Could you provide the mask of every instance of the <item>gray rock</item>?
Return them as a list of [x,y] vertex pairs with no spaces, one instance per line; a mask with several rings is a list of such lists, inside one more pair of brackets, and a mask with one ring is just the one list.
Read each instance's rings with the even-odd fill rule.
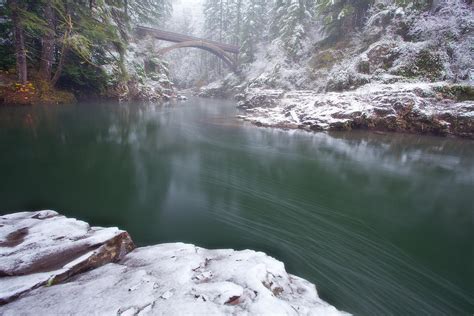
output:
[[26,212],[0,216],[0,304],[5,304],[34,289],[47,284],[53,284],[64,281],[74,275],[120,259],[133,249],[134,245],[128,233],[117,228],[90,227],[87,223],[62,216],[53,211],[41,211],[37,212]]
[[167,244],[135,249],[133,243],[127,233],[116,228],[90,227],[87,223],[62,216],[53,211],[11,214],[0,217],[0,297],[3,304],[0,308],[0,315],[187,315],[244,314],[273,315],[279,314],[292,315],[340,315],[345,314],[319,298],[315,286],[307,281],[287,273],[283,263],[262,253],[249,250],[240,251],[228,250],[209,250],[183,243]]
[[187,244],[175,243],[135,249],[118,263],[111,263],[78,276],[70,282],[49,287],[42,287],[22,298],[0,308],[0,315],[46,315],[51,313],[65,315],[220,315],[226,314],[281,315],[339,315],[343,314],[319,298],[314,285],[302,279],[287,273],[282,263],[262,253],[249,250],[240,251],[228,250],[208,250]]
[[[425,134],[431,134],[443,136],[452,135],[470,138],[474,138],[474,101],[466,99],[464,95],[469,96],[470,87],[460,87],[454,88],[447,82],[429,83],[424,82],[406,83],[400,82],[391,84],[376,84],[368,85],[352,91],[321,93],[308,90],[300,90],[285,92],[280,90],[250,89],[241,98],[240,104],[244,104],[245,114],[238,116],[259,126],[290,128],[298,128],[317,131],[326,130],[339,130],[366,129],[383,131],[406,132]],[[449,91],[462,91],[461,95]]]

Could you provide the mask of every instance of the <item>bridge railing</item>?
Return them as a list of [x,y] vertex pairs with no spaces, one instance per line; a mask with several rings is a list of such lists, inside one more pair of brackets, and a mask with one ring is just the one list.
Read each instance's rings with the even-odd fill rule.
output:
[[139,35],[144,35],[148,34],[158,39],[171,42],[178,43],[189,41],[203,41],[211,44],[216,46],[225,51],[230,53],[237,54],[239,53],[239,46],[230,44],[222,43],[214,41],[203,39],[196,37],[157,29],[143,26],[139,26],[135,29]]

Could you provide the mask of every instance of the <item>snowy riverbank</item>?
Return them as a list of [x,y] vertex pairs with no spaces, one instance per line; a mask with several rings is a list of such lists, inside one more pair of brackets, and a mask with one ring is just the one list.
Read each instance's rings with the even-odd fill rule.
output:
[[127,233],[116,228],[90,227],[87,223],[62,216],[52,211],[10,214],[0,217],[0,304],[0,315],[75,314],[147,315],[160,314],[170,315],[185,314],[287,314],[336,315],[345,314],[320,299],[314,285],[285,271],[284,264],[262,253],[249,250],[240,251],[228,250],[209,250],[183,243],[165,244],[135,249],[132,240]]
[[258,125],[287,128],[298,128],[310,130],[341,130],[362,129],[433,134],[446,136],[453,135],[470,138],[474,138],[474,101],[464,100],[465,96],[472,93],[472,86],[452,85],[443,82],[435,83],[417,83],[373,84],[367,85],[355,90],[340,92],[319,93],[307,90],[290,91],[263,89],[248,89],[244,94],[238,95],[239,105],[246,112],[239,117]]

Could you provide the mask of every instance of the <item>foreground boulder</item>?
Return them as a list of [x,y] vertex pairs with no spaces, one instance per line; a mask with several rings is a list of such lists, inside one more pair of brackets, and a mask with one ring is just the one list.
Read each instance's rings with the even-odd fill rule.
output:
[[117,228],[110,228],[90,227],[87,223],[62,216],[53,211],[40,211],[38,212],[26,212],[0,216],[0,304],[5,304],[34,289],[47,284],[51,285],[65,280],[78,273],[95,268],[107,263],[119,260],[135,247],[128,233]]
[[127,254],[133,247],[133,243],[127,233],[114,228],[92,228],[86,223],[61,216],[51,210],[32,213],[18,213],[0,217],[0,291],[4,305],[0,306],[0,315],[193,315],[240,314],[277,315],[339,315],[344,314],[319,298],[315,286],[307,281],[287,273],[283,263],[262,253],[249,250],[240,251],[228,250],[209,250],[182,243],[166,244],[136,249]]
[[250,89],[240,96],[239,106],[246,111],[240,117],[257,125],[288,128],[297,128],[311,130],[341,130],[362,129],[430,134],[443,136],[452,135],[469,138],[474,138],[474,115],[473,86],[455,86],[444,83],[398,83],[396,84],[378,84],[368,85],[353,91],[320,93],[307,90],[294,91]]
[[191,245],[178,243],[160,245],[136,249],[118,263],[111,263],[78,276],[70,282],[49,287],[42,287],[32,292],[27,296],[0,308],[0,315],[16,315],[20,314],[43,315],[50,314],[53,308],[55,314],[112,315],[189,315],[244,314],[289,315],[302,314],[341,315],[336,309],[323,301],[318,296],[314,285],[300,278],[287,274],[282,263],[260,252],[225,250],[208,250]]

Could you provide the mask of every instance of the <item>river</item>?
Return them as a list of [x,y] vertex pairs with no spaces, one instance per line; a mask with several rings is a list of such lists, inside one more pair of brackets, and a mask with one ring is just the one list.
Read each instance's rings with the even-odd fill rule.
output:
[[440,314],[473,315],[474,304],[474,141],[409,135],[357,132],[328,134],[260,128],[237,120],[235,103],[227,100],[191,98],[187,101],[161,105],[94,103],[63,106],[0,108],[0,214],[23,210],[50,209],[102,226],[117,226],[128,231],[138,245],[180,241],[210,248],[254,249],[264,251],[285,263],[287,270],[316,284],[321,297],[340,309],[362,315],[398,314],[429,315]]

